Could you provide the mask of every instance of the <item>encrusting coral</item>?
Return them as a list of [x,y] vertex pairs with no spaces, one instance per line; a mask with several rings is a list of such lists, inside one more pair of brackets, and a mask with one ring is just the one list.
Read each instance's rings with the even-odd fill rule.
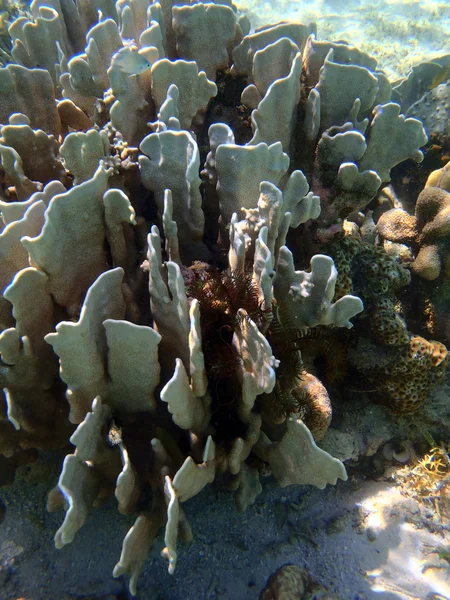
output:
[[339,293],[356,293],[364,300],[365,310],[356,324],[356,329],[363,335],[369,336],[374,343],[392,349],[385,354],[383,364],[374,365],[368,362],[358,361],[356,367],[363,375],[377,398],[390,408],[394,413],[403,414],[416,412],[427,398],[431,389],[445,376],[448,360],[448,353],[446,347],[438,341],[428,340],[412,334],[408,329],[402,304],[399,300],[399,294],[410,282],[411,276],[409,271],[380,247],[376,247],[354,236],[350,235],[330,246],[330,254],[334,256],[340,275]]
[[406,349],[401,353],[396,362],[385,369],[387,376],[383,383],[383,388],[392,400],[391,408],[396,412],[406,413],[416,411],[428,396],[430,387],[444,377],[448,359],[448,351],[442,343],[434,341],[428,341],[418,336],[412,336]]
[[[54,539],[58,549],[71,542],[100,500],[114,494],[121,514],[136,514],[136,521],[125,538],[113,576],[130,575],[130,592],[135,595],[142,566],[160,529],[165,528],[163,553],[173,574],[179,556],[178,539],[193,536],[182,505],[218,477],[234,494],[238,510],[245,510],[261,492],[260,471],[271,472],[280,485],[309,484],[321,488],[347,477],[344,465],[315,443],[325,436],[333,414],[327,383],[339,386],[348,369],[345,331],[357,324],[352,340],[368,332],[384,347],[400,347],[399,361],[377,372],[381,383],[395,398],[395,410],[417,409],[446,363],[446,347],[411,334],[396,307],[396,293],[409,283],[409,272],[381,248],[354,236],[343,237],[349,219],[366,210],[394,166],[409,158],[420,163],[427,138],[420,121],[400,115],[400,106],[391,100],[391,84],[370,56],[347,44],[316,41],[314,24],[278,23],[251,33],[248,19],[226,4],[172,5],[171,1],[52,2],[51,7],[34,0],[24,16],[10,23],[11,55],[1,54],[0,83],[1,232],[0,379],[4,393],[0,416],[0,452],[18,465],[23,450],[71,443],[76,449],[66,456],[58,485],[49,493],[48,510],[65,509],[65,518]],[[408,389],[396,389],[398,377],[408,381]],[[445,208],[436,204],[435,217]]]
[[[420,336],[409,334],[405,344],[391,347],[391,352],[383,357],[383,362],[375,363],[362,360],[355,361],[358,370],[365,378],[368,387],[377,401],[385,405],[395,414],[405,415],[417,412],[429,396],[430,392],[445,376],[448,365],[448,351],[444,344],[432,340],[428,341]],[[376,345],[365,349],[371,351],[376,355],[378,349]]]
[[380,248],[363,241],[359,237],[348,235],[340,241],[330,246],[330,252],[338,269],[337,296],[347,293],[356,293],[363,299],[365,307],[364,317],[367,322],[372,336],[380,342],[389,346],[398,346],[408,342],[408,334],[406,324],[399,314],[396,293],[410,283],[410,272]]

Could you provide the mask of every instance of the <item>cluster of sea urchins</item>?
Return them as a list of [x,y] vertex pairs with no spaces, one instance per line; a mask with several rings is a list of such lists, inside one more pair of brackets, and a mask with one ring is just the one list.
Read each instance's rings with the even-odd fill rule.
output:
[[[228,268],[221,270],[217,267],[198,262],[192,265],[185,276],[188,296],[197,299],[200,305],[202,335],[206,369],[210,383],[210,391],[212,398],[213,425],[217,428],[216,435],[220,440],[230,439],[230,430],[236,435],[243,435],[245,427],[236,414],[241,387],[237,375],[241,358],[232,340],[238,319],[242,318],[238,309],[245,309],[246,318],[250,318],[265,335],[279,364],[276,370],[276,381],[274,389],[270,394],[262,394],[257,399],[255,407],[262,415],[264,420],[273,424],[282,423],[290,414],[297,414],[303,418],[317,439],[322,436],[329,424],[331,411],[328,395],[319,381],[305,370],[300,350],[312,330],[303,332],[294,327],[280,312],[275,300],[271,308],[264,308],[261,303],[256,285],[252,277],[251,265],[247,265],[242,272],[236,272]],[[318,352],[328,361],[328,354],[333,355],[328,344],[322,348],[324,340],[318,339]]]

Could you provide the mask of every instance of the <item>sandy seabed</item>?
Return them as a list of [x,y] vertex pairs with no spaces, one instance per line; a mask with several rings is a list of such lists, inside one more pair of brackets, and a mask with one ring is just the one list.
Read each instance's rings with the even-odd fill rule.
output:
[[[159,554],[164,544],[161,534],[145,564],[138,586],[137,600],[256,600],[270,575],[283,564],[292,563],[308,569],[313,576],[344,600],[433,600],[450,597],[450,563],[438,555],[440,550],[450,548],[450,527],[439,519],[435,511],[402,494],[402,488],[388,481],[373,481],[359,474],[324,490],[318,490],[309,486],[291,486],[281,490],[271,478],[265,480],[262,493],[245,514],[237,514],[232,496],[220,491],[220,486],[210,486],[184,505],[194,534],[194,541],[189,545],[179,544],[178,564],[174,575],[168,575],[166,562]],[[130,600],[125,579],[114,580],[111,574],[120,555],[121,543],[134,518],[118,515],[115,501],[111,500],[100,509],[94,509],[72,543],[60,550],[54,549],[53,536],[63,520],[63,512],[50,514],[45,511],[47,493],[57,479],[63,456],[55,453],[44,455],[38,463],[18,469],[14,485],[1,490],[2,503],[7,509],[0,530],[0,600]]]
[[294,0],[273,0],[265,2],[257,0],[239,0],[239,8],[247,12],[253,27],[281,20],[291,20],[305,23],[317,22],[318,38],[336,41],[343,40],[353,44],[377,58],[380,68],[384,70],[392,82],[408,73],[411,67],[423,61],[450,54],[450,2],[443,0],[316,0],[309,2]]

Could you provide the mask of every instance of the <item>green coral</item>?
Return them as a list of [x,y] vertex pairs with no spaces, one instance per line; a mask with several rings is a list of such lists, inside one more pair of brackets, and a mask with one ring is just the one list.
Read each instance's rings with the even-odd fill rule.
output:
[[338,271],[338,276],[336,288],[336,298],[349,293],[357,295],[363,299],[365,310],[364,315],[369,324],[371,335],[378,341],[389,346],[396,346],[408,343],[409,338],[406,325],[401,316],[400,309],[396,294],[410,282],[410,272],[379,247],[375,247],[354,236],[347,236],[330,248],[330,253],[333,257]]

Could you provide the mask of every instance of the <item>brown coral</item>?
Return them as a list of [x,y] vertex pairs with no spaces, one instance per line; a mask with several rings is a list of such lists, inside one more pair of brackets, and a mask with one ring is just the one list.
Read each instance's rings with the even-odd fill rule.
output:
[[428,341],[419,336],[412,336],[407,347],[400,353],[392,363],[380,370],[386,378],[378,390],[378,395],[389,407],[394,413],[412,413],[419,409],[429,396],[431,390],[444,376],[448,362],[448,350],[442,343],[435,341]]
[[306,598],[315,598],[318,600],[335,600],[337,597],[330,593],[323,585],[312,579],[307,570],[292,564],[288,564],[281,567],[270,576],[265,587],[259,596],[259,600],[306,600]]
[[450,261],[448,257],[448,252],[450,245],[450,193],[438,187],[427,187],[419,195],[416,206],[416,220],[418,232],[417,240],[420,249],[412,268],[415,273],[428,280],[436,279],[443,269],[446,278],[450,277]]
[[400,346],[408,343],[409,337],[405,322],[395,309],[391,300],[384,297],[379,299],[371,315],[372,326],[371,331],[377,340],[389,346]]
[[317,327],[301,331],[294,328],[284,327],[278,318],[278,308],[274,305],[273,318],[268,331],[268,337],[275,356],[281,361],[277,371],[277,380],[272,393],[262,395],[259,400],[264,416],[273,423],[282,423],[291,413],[301,418],[310,430],[315,440],[319,440],[323,438],[331,422],[332,412],[331,402],[326,388],[315,375],[317,358],[323,365],[323,374],[327,381],[336,383],[344,378],[347,366],[347,357],[346,346],[333,336],[327,327]]
[[[367,371],[362,368],[372,387],[376,388],[379,399],[397,413],[410,413],[416,411],[426,400],[432,388],[444,375],[447,363],[447,348],[439,342],[426,340],[418,336],[411,336],[402,317],[402,307],[396,296],[397,291],[409,283],[410,276],[408,270],[401,265],[381,248],[371,246],[355,238],[347,237],[333,248],[333,253],[339,273],[344,272],[344,287],[348,286],[348,279],[353,284],[346,292],[356,293],[363,299],[365,307],[365,322],[373,339],[385,346],[391,347],[394,354],[388,365]],[[418,232],[416,239],[427,239],[423,231],[428,231],[428,226],[438,214],[441,221],[442,194],[450,194],[438,188],[426,188],[440,193],[430,202],[426,202],[426,212],[422,202],[417,206],[414,226]],[[408,228],[412,232],[410,216],[405,213],[409,220],[406,229],[398,228],[399,237],[392,241],[406,241]],[[394,223],[399,213],[391,210],[390,214],[394,213]],[[416,215],[422,216],[420,221]],[[388,224],[386,220],[383,226]]]
[[366,303],[368,294],[382,295],[395,291],[408,284],[410,279],[408,271],[381,248],[362,241],[354,235],[349,235],[331,247],[330,252],[334,260],[338,273],[336,288],[335,299],[346,293],[361,293]]
[[361,244],[360,240],[356,236],[349,235],[331,248],[330,253],[334,260],[338,273],[334,298],[338,299],[344,296],[344,295],[352,293],[352,262],[354,258],[359,252]]
[[450,192],[450,162],[449,162],[440,169],[433,171],[429,176],[426,183],[425,187],[429,187],[431,186],[438,187],[447,191]]
[[[414,217],[401,209],[394,209],[387,212],[380,217],[377,226],[378,232],[383,240],[391,242],[400,243],[419,248],[417,255],[411,267],[413,272],[425,279],[430,281],[438,278],[443,271],[445,278],[450,278],[450,261],[449,257],[450,243],[450,194],[446,189],[428,184],[419,195],[416,205]],[[428,181],[441,185],[446,185],[448,177],[447,173],[434,172]]]
[[298,413],[311,432],[316,441],[323,438],[330,424],[332,416],[332,409],[330,399],[326,389],[317,377],[309,373],[304,373],[301,380],[300,385],[291,392],[299,407]]
[[394,208],[382,214],[377,224],[377,229],[382,238],[393,242],[405,244],[410,244],[414,242],[417,234],[416,227],[416,220],[414,216],[408,214],[405,210],[398,208]]
[[343,294],[354,293],[363,299],[365,310],[364,314],[369,324],[371,333],[373,337],[384,344],[391,346],[406,344],[409,338],[405,322],[400,315],[400,307],[396,299],[396,292],[409,283],[410,279],[409,271],[381,248],[362,241],[354,236],[347,236],[331,248],[331,252],[338,270],[338,276],[335,297],[339,297]]

